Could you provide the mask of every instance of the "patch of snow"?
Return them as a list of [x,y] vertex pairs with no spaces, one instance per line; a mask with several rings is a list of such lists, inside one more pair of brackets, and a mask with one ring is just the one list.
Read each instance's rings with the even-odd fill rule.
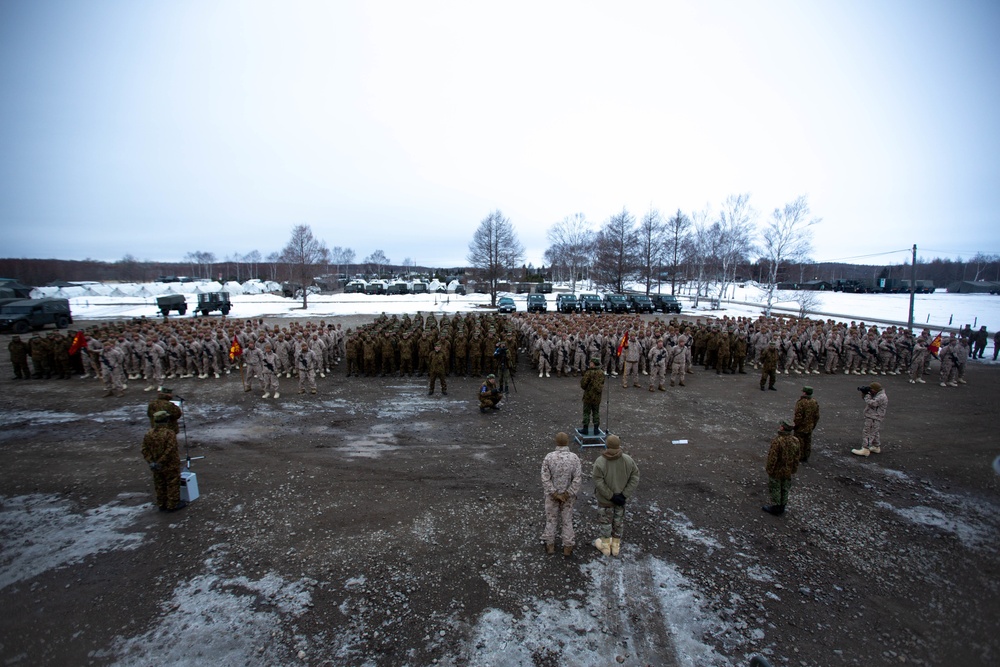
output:
[[967,548],[976,549],[985,547],[997,541],[995,532],[984,526],[975,525],[959,518],[954,514],[947,514],[937,509],[925,506],[917,506],[905,508],[900,508],[883,501],[878,501],[876,505],[892,511],[915,524],[937,529],[955,535]]
[[34,494],[0,499],[0,534],[7,536],[0,550],[0,590],[16,582],[29,579],[49,570],[82,562],[86,557],[108,551],[137,548],[144,540],[144,532],[126,532],[139,517],[152,511],[152,504],[124,505],[119,502],[131,496],[119,496],[119,500],[81,513],[75,512],[70,501],[53,494]]

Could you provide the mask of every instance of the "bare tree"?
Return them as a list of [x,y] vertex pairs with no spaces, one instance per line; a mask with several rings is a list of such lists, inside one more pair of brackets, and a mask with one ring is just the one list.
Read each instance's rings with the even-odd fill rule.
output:
[[185,255],[184,260],[192,265],[193,273],[196,277],[210,279],[212,276],[213,268],[216,258],[214,254],[210,252],[198,251],[193,252],[189,252]]
[[690,236],[691,220],[678,209],[675,215],[667,220],[665,231],[665,261],[670,265],[671,294],[676,294],[676,280],[679,266],[683,257],[684,250]]
[[325,244],[315,238],[309,225],[298,225],[293,228],[291,237],[288,243],[282,251],[282,260],[290,265],[294,275],[302,285],[303,303],[302,309],[307,309],[308,288],[312,281],[312,268],[317,264],[324,263],[329,255],[329,251]]
[[595,234],[583,213],[576,213],[552,225],[547,232],[547,236],[550,246],[545,253],[545,259],[554,265],[558,264],[566,268],[570,276],[571,291],[575,292],[575,284],[579,271],[589,264],[589,259],[594,244]]
[[243,257],[243,261],[248,264],[248,279],[255,279],[259,278],[258,273],[258,265],[261,261],[262,257],[260,252],[257,250],[252,250]]
[[972,281],[979,281],[981,277],[994,262],[997,262],[1000,257],[979,251],[968,261],[975,267],[975,274]]
[[638,244],[639,274],[645,283],[645,294],[650,294],[652,281],[654,277],[659,281],[659,274],[664,256],[664,225],[659,211],[651,207],[638,225],[636,233]]
[[803,262],[811,251],[812,226],[820,222],[819,218],[809,218],[810,210],[806,196],[800,196],[795,200],[786,204],[783,208],[776,208],[761,234],[760,258],[767,263],[768,272],[765,284],[766,303],[765,308],[765,315],[770,317],[778,282],[779,271],[784,263]]
[[751,207],[749,193],[728,196],[722,205],[717,226],[720,265],[719,288],[719,297],[723,297],[730,283],[734,282],[737,266],[748,263],[753,249],[753,242],[756,232],[757,212]]
[[381,249],[378,249],[364,259],[364,263],[368,264],[370,271],[373,266],[375,270],[371,272],[381,277],[382,268],[390,263],[389,259]]
[[592,272],[601,286],[619,292],[624,292],[626,282],[634,277],[637,264],[638,238],[636,233],[634,217],[623,207],[621,212],[611,216],[602,227],[597,236],[597,261]]
[[798,290],[796,293],[796,301],[799,306],[799,317],[804,318],[821,303],[821,292],[814,290]]
[[489,290],[492,306],[496,306],[497,285],[501,278],[505,278],[510,270],[522,263],[525,251],[509,219],[504,217],[498,208],[481,221],[470,243],[467,259],[472,266],[480,271],[489,285]]
[[277,269],[278,265],[281,261],[281,255],[276,252],[272,252],[267,255],[266,260],[268,262],[270,270],[270,279],[273,283],[277,281]]
[[718,224],[709,222],[712,216],[711,210],[707,207],[702,211],[696,212],[693,216],[693,229],[686,252],[687,260],[690,266],[688,273],[694,277],[696,291],[695,300],[696,307],[700,296],[708,296],[708,288],[711,281],[717,277],[720,264],[719,259],[720,247],[719,243]]

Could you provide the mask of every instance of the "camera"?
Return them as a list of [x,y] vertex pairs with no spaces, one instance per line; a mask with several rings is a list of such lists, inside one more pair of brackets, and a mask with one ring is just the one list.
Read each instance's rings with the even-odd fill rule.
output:
[[856,389],[863,394],[861,395],[865,395],[870,394],[871,390],[870,386],[860,386]]

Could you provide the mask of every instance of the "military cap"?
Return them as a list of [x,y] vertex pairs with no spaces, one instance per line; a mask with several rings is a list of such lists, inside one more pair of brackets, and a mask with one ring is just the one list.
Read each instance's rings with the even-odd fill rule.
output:
[[813,395],[813,388],[808,386],[804,386],[802,389],[803,393],[809,396]]
[[791,432],[793,429],[793,425],[782,419],[779,426],[779,431],[786,432]]
[[873,382],[870,384],[870,388],[873,394],[876,394],[882,390],[882,387],[880,383],[876,382]]
[[616,450],[620,448],[621,442],[619,436],[615,435],[609,435],[606,441],[606,445],[607,449],[612,450]]

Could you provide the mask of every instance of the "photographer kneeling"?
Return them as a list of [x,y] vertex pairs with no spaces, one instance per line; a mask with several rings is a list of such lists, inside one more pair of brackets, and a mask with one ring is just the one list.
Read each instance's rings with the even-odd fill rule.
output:
[[480,406],[480,412],[485,413],[488,408],[498,410],[499,404],[503,397],[503,395],[497,383],[496,376],[492,373],[487,376],[480,389],[478,395]]

